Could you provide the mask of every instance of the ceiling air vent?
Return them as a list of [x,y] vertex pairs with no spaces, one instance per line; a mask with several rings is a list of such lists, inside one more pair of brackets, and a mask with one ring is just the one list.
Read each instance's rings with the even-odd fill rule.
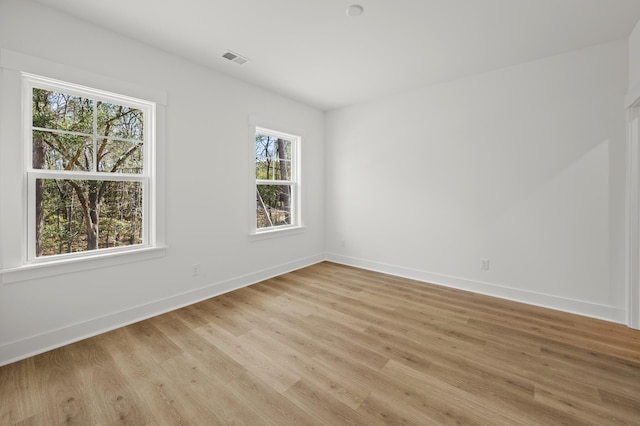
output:
[[242,65],[250,61],[249,59],[231,51],[228,51],[222,55],[222,57],[237,64]]

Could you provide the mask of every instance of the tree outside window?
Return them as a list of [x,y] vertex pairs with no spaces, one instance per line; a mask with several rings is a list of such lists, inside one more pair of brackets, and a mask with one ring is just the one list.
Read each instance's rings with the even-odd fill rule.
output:
[[145,128],[152,120],[153,104],[110,94],[98,93],[86,88],[39,78],[27,78],[31,99],[30,136],[30,218],[32,222],[30,238],[30,256],[35,258],[113,248],[142,245],[148,240],[147,215],[149,184],[149,157],[150,132]]
[[297,159],[296,154],[300,137],[282,134],[268,129],[257,128],[255,136],[256,222],[257,231],[274,228],[298,225],[297,195]]

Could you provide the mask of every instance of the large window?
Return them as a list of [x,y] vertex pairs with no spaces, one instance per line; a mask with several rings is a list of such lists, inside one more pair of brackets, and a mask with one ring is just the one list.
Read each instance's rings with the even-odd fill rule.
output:
[[150,102],[32,75],[24,74],[25,149],[28,195],[27,260],[52,259],[63,256],[86,256],[99,251],[127,250],[154,244],[154,231],[151,220],[154,204],[153,189],[155,104]]
[[256,127],[255,134],[255,204],[255,232],[258,233],[266,231],[291,228],[300,226],[300,214],[299,153],[300,137],[263,128]]

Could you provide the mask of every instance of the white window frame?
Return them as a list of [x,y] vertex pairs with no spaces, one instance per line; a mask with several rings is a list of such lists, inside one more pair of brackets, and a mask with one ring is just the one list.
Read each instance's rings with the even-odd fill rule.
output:
[[628,294],[627,325],[631,328],[640,329],[640,205],[640,96],[634,97],[633,101],[627,103],[627,177],[626,200],[627,209],[626,220],[626,279]]
[[[167,248],[165,240],[165,220],[164,125],[167,96],[166,92],[135,83],[112,78],[83,69],[65,65],[0,47],[0,114],[3,120],[0,124],[0,195],[5,208],[0,210],[0,284],[8,284],[153,259],[165,256]],[[28,110],[30,116],[32,99],[31,94],[25,98],[23,75],[44,76],[52,82],[73,82],[72,86],[91,88],[97,93],[106,93],[113,100],[112,94],[127,93],[122,99],[146,100],[151,104],[155,104],[155,123],[150,126],[146,123],[155,138],[155,144],[149,154],[149,188],[146,195],[149,204],[145,212],[148,230],[145,245],[140,244],[118,248],[93,250],[71,255],[45,256],[33,261],[29,257],[29,219],[28,215],[31,156],[25,140],[31,138],[24,112]],[[103,181],[110,176],[101,176]]]
[[[27,215],[28,221],[26,237],[27,254],[26,263],[50,262],[59,259],[89,257],[107,252],[124,252],[155,246],[155,228],[153,223],[155,200],[153,188],[155,156],[155,103],[127,96],[27,73],[22,73],[23,89],[24,156],[27,181]],[[93,171],[67,171],[34,169],[32,163],[32,132],[39,129],[33,129],[32,110],[32,94],[34,88],[49,90],[129,107],[143,111],[144,115],[143,140],[143,173],[136,174],[113,173]],[[36,257],[35,250],[35,184],[37,179],[133,181],[141,183],[143,192],[142,219],[142,244],[109,248],[99,248],[95,250]],[[98,137],[94,129],[93,139],[95,144]]]
[[[250,236],[254,239],[276,236],[285,235],[302,231],[304,227],[302,223],[302,194],[301,171],[301,153],[302,137],[298,135],[273,129],[274,126],[265,126],[254,124],[250,125],[250,165],[249,169],[250,173],[250,222],[249,226],[250,232]],[[256,179],[256,160],[255,156],[256,146],[255,138],[257,134],[262,134],[284,139],[291,141],[291,175],[289,181],[273,180],[262,180]],[[257,184],[276,185],[291,185],[292,189],[291,212],[291,224],[261,228],[257,228],[256,199]]]

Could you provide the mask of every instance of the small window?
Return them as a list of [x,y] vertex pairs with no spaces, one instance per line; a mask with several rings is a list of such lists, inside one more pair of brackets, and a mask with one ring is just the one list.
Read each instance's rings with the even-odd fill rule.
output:
[[24,79],[25,113],[26,139],[25,153],[27,165],[28,201],[28,260],[54,259],[61,256],[87,255],[96,251],[129,249],[153,245],[155,232],[151,225],[154,206],[153,188],[155,103],[45,78],[24,74]]
[[255,134],[255,192],[252,198],[255,198],[255,233],[273,230],[290,228],[300,226],[300,214],[299,153],[300,137],[263,128],[256,127]]

